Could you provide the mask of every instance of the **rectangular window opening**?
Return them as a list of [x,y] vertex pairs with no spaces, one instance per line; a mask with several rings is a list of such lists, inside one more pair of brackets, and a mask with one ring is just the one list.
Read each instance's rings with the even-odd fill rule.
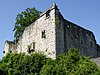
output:
[[42,33],[42,38],[46,38],[45,30],[43,30]]
[[33,49],[35,52],[35,42],[33,42]]

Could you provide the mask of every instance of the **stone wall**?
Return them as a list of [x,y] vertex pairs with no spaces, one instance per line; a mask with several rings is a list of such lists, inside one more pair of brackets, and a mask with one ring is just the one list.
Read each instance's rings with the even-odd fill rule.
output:
[[97,46],[94,34],[90,31],[79,26],[75,24],[64,19],[60,12],[58,11],[60,10],[56,10],[56,18],[58,18],[55,22],[57,21],[58,22],[54,24],[56,24],[56,50],[57,54],[63,53],[67,51],[68,49],[73,48],[77,48],[80,52],[81,55],[91,56],[89,57],[93,58],[97,57]]
[[5,41],[4,52],[3,50],[4,55],[5,55],[10,52],[16,52],[16,46],[14,42],[10,41],[5,40],[7,41]]
[[14,52],[19,52],[17,53],[24,52],[27,54],[31,52],[37,51],[38,53],[38,51],[43,53],[49,57],[53,58],[55,59],[57,54],[64,53],[69,49],[72,48],[76,48],[80,51],[81,55],[91,56],[89,57],[94,58],[96,58],[94,57],[100,56],[100,46],[98,45],[97,45],[94,34],[92,32],[77,25],[64,19],[56,5],[53,5],[51,8],[41,14],[39,19],[37,19],[34,23],[33,22],[30,26],[26,27],[21,37],[20,38],[20,39],[17,44],[15,44],[12,42],[10,42],[10,43],[6,41],[5,44],[5,50],[4,48],[5,54],[11,51]]
[[100,57],[96,58],[89,59],[93,62],[95,62],[100,68]]
[[64,53],[65,48],[64,43],[64,32],[63,21],[63,17],[59,11],[59,9],[56,9],[56,13],[54,14],[56,14],[55,18],[55,22],[56,30],[55,28],[56,34],[56,55],[61,54],[59,53]]
[[65,35],[64,33],[65,38],[64,38],[66,41],[65,40],[66,44],[65,46],[67,47],[64,49],[75,48],[76,48],[80,51],[81,55],[84,55],[92,57],[97,57],[97,49],[96,51],[97,47],[96,41],[94,35],[91,31],[90,31],[79,26],[66,20],[64,20],[64,25],[63,23],[64,29],[64,31]]
[[97,56],[100,57],[100,45],[98,43],[97,46]]
[[28,52],[28,48],[30,45],[32,50],[34,48],[32,48],[34,44],[35,51],[39,51],[43,53],[44,53],[49,57],[55,58],[56,57],[55,44],[55,8],[54,10],[55,6],[54,6],[47,11],[41,14],[41,17],[25,29],[22,36],[21,37],[18,43],[17,49],[18,53],[21,52],[29,53]]

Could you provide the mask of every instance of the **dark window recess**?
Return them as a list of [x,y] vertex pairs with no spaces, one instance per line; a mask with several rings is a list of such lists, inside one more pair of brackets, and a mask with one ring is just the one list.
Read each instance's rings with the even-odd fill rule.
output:
[[46,51],[47,53],[47,48]]
[[70,27],[70,23],[68,23],[67,27],[69,28]]
[[45,30],[43,30],[42,33],[42,38],[46,38]]
[[35,42],[33,42],[31,50],[31,52],[34,52],[35,50]]
[[59,42],[60,44],[60,39]]
[[5,53],[5,51],[2,52]]
[[35,42],[33,42],[33,50],[35,50]]
[[74,38],[78,38],[78,35],[75,35]]
[[9,52],[12,53],[12,51]]
[[91,36],[91,32],[89,31],[87,31],[87,35]]
[[49,9],[46,13],[46,17],[49,17],[50,15],[50,11]]
[[32,42],[34,43],[30,43],[32,44],[28,46],[28,53],[31,53],[35,51],[35,42]]

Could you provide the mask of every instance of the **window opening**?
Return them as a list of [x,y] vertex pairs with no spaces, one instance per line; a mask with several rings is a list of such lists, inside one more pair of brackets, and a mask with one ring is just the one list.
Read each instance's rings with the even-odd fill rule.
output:
[[42,38],[46,38],[45,30],[43,30],[42,33]]
[[35,52],[35,42],[33,42],[33,49]]
[[91,36],[91,32],[89,31],[87,31],[87,35]]
[[49,17],[50,15],[50,11],[49,9],[46,13],[46,17]]

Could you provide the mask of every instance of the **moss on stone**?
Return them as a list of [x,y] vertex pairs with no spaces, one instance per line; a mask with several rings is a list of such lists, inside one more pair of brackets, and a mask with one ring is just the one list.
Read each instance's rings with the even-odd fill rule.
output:
[[59,12],[56,14],[55,23],[58,27],[61,23],[61,18]]

